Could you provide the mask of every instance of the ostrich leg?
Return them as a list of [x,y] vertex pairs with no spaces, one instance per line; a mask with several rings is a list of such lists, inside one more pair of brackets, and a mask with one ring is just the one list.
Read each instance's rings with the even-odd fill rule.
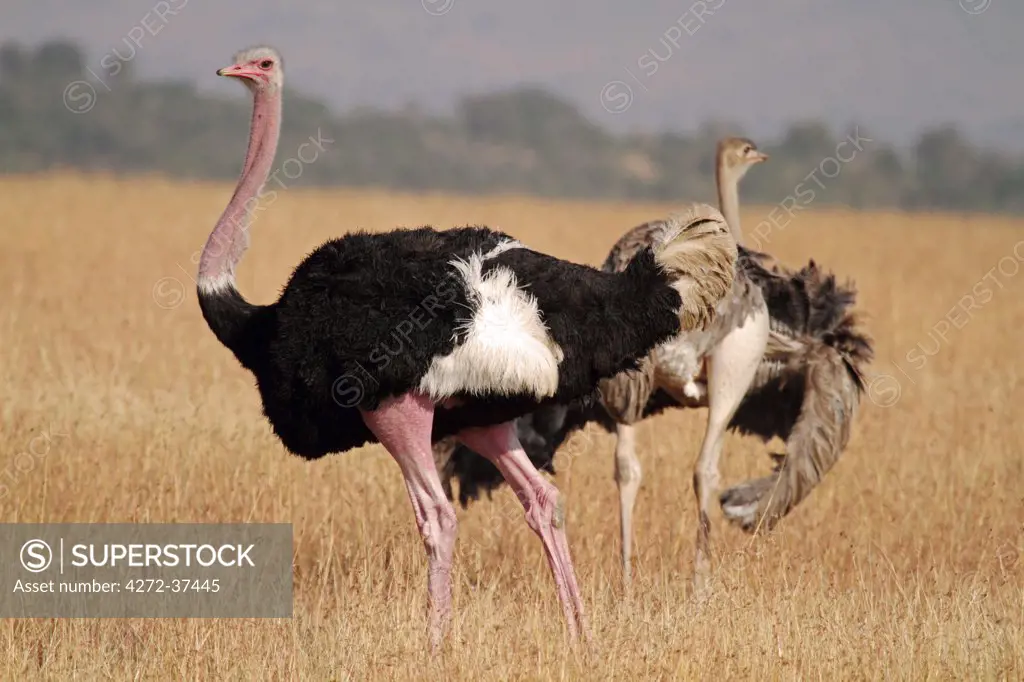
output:
[[414,393],[409,393],[382,403],[377,410],[363,412],[364,421],[400,466],[428,557],[429,632],[432,651],[438,651],[449,622],[451,606],[451,567],[457,531],[456,513],[443,490],[433,459],[431,440],[434,406],[428,397]]
[[642,477],[642,468],[635,451],[635,427],[631,424],[621,424],[617,425],[617,434],[615,454],[615,478],[618,488],[620,500],[620,517],[621,557],[624,586],[628,589],[631,584],[631,553],[633,533],[632,526],[633,512]]
[[551,568],[572,639],[576,639],[579,629],[589,642],[590,636],[566,538],[563,499],[555,486],[544,479],[533,465],[519,443],[514,421],[491,427],[468,429],[459,433],[458,438],[467,446],[492,462],[500,471],[523,505],[528,525],[540,537]]
[[698,517],[694,566],[694,592],[699,599],[707,597],[710,590],[710,522],[708,514],[719,483],[719,461],[726,429],[752,381],[763,355],[769,328],[767,311],[759,310],[745,320],[743,325],[730,331],[714,349],[708,359],[707,382],[708,418],[706,430],[693,478],[694,491],[698,505]]

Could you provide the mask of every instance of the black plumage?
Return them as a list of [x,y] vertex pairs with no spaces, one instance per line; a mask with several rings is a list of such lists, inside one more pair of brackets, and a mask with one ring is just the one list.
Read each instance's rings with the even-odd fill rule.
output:
[[[448,355],[461,340],[459,331],[475,311],[451,260],[489,251],[509,236],[479,226],[440,231],[427,227],[384,234],[356,233],[325,243],[308,256],[295,270],[277,302],[266,306],[250,306],[233,287],[214,293],[198,290],[201,309],[214,333],[256,377],[266,416],[288,450],[308,458],[348,450],[376,440],[364,424],[358,409],[375,409],[383,399],[414,390],[436,356]],[[558,392],[547,401],[569,401],[591,394],[598,379],[631,367],[659,341],[679,332],[679,295],[649,249],[635,260],[635,265],[622,274],[607,273],[587,266],[571,264],[524,248],[513,248],[483,262],[482,273],[504,266],[515,273],[520,287],[536,297],[551,337],[566,355],[558,371]],[[468,426],[485,426],[508,421],[535,408],[540,401],[530,395],[456,395],[460,406],[436,410],[434,436],[435,441]]]

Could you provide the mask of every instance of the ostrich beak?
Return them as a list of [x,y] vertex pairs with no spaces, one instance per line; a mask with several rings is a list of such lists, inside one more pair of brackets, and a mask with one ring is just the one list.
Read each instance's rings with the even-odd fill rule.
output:
[[231,66],[225,67],[218,70],[216,74],[220,76],[244,78],[254,78],[255,74],[242,65],[237,64]]
[[752,156],[752,162],[757,163],[765,161],[770,157],[768,155],[762,152],[755,152]]

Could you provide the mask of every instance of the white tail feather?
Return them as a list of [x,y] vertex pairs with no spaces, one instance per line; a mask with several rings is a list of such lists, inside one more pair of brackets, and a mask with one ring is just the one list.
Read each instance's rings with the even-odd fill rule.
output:
[[511,270],[500,266],[491,269],[485,276],[482,271],[483,261],[510,248],[520,247],[519,243],[503,243],[484,256],[475,253],[466,261],[458,260],[451,262],[464,280],[468,299],[473,312],[456,331],[466,337],[449,355],[435,358],[420,385],[420,389],[439,402],[457,393],[510,395],[527,394],[542,399],[554,395],[558,385],[558,366],[564,357],[562,351],[549,335],[543,321],[535,298],[518,287],[515,275]]

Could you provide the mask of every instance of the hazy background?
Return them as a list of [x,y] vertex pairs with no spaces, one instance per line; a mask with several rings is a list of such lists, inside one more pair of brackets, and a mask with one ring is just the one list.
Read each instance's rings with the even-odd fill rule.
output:
[[[241,47],[266,41],[285,55],[289,87],[327,105],[314,112],[290,98],[286,106],[287,125],[314,128],[329,108],[333,129],[352,140],[336,157],[301,181],[483,191],[519,191],[563,195],[675,198],[708,192],[708,162],[717,134],[746,133],[773,150],[777,180],[749,176],[749,198],[778,201],[855,125],[877,142],[860,163],[862,177],[885,178],[855,192],[847,186],[856,174],[846,169],[830,200],[858,205],[1019,210],[1024,148],[1024,4],[1002,0],[777,0],[718,0],[669,2],[420,0],[364,2],[247,0],[243,3],[138,0],[17,0],[0,11],[0,41],[29,54],[47,40],[68,40],[79,49],[84,78],[96,85],[97,101],[86,117],[61,112],[59,77],[17,120],[39,122],[47,105],[55,106],[51,125],[77,127],[71,141],[97,136],[81,118],[124,117],[107,131],[122,141],[135,117],[166,118],[171,107],[195,106],[206,116],[176,130],[160,124],[174,150],[127,151],[108,139],[103,157],[70,151],[65,143],[44,154],[24,129],[0,150],[0,169],[33,170],[56,163],[123,170],[151,168],[188,175],[230,176],[237,171],[246,117],[232,109],[208,109],[188,98],[210,95],[245,105],[239,86],[213,75]],[[138,98],[116,99],[133,81],[174,78],[195,88],[138,106]],[[926,159],[945,159],[958,168],[930,169],[946,179],[923,178],[919,165]],[[467,113],[466,97],[494,94],[484,107]],[[13,123],[10,68],[0,84],[8,86],[6,112]],[[941,133],[922,154],[922,134]]]

